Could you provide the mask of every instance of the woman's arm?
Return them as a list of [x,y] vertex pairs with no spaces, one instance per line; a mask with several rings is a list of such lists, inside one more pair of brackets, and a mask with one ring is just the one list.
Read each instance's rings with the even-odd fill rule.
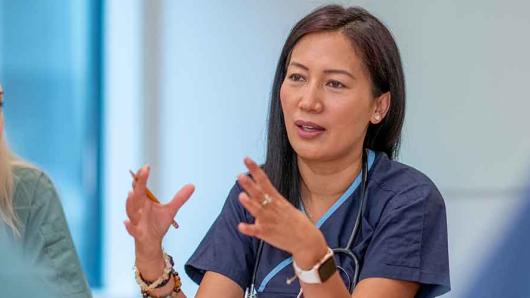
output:
[[[128,232],[135,240],[136,267],[144,280],[154,281],[163,275],[165,264],[162,248],[162,241],[173,221],[173,219],[180,208],[191,196],[194,190],[193,185],[186,185],[178,192],[168,204],[157,204],[150,201],[146,194],[146,186],[149,173],[149,167],[143,167],[136,176],[137,180],[133,184],[133,189],[129,194],[126,203],[126,210],[128,218],[124,223]],[[149,295],[158,296],[170,295],[175,284],[172,278],[166,285],[160,288],[148,291]],[[182,291],[178,295],[178,297],[186,297]]]
[[202,280],[198,291],[195,297],[198,298],[208,298],[212,297],[229,298],[239,298],[243,297],[244,293],[240,286],[236,283],[230,279],[223,275],[218,273],[209,271],[205,275]]
[[[392,279],[384,278],[367,278],[360,281],[356,287],[352,295],[350,295],[339,274],[336,271],[327,281],[321,284],[308,284],[301,282],[301,284],[305,298],[317,297],[320,298],[335,298],[342,297],[346,298],[350,297],[355,298],[377,298],[381,297],[390,298],[413,298],[420,287],[418,283]],[[314,266],[326,253],[327,249],[327,245],[323,237],[313,242],[307,241],[304,245],[305,249],[294,252],[293,257],[294,261],[303,269],[308,269]]]
[[[243,291],[239,285],[230,279],[223,275],[215,272],[208,271],[204,276],[201,282],[198,292],[194,297],[199,298],[219,297],[220,298],[240,298],[244,295]],[[164,262],[161,250],[160,255],[150,260],[142,260],[137,257],[136,264],[145,279],[156,280],[163,272]],[[166,295],[171,292],[174,286],[174,282],[172,280],[164,287],[149,292],[154,296],[159,296]],[[176,297],[181,298],[185,298],[187,297],[182,290]]]
[[352,294],[352,298],[377,298],[382,297],[391,298],[395,298],[414,297],[417,292],[419,288],[419,284],[414,282],[405,281],[385,278],[367,278],[360,281]]
[[[159,278],[163,273],[165,265],[162,249],[160,248],[159,252],[155,252],[148,254],[149,258],[145,258],[143,254],[136,254],[136,266],[138,270],[142,275],[144,279],[153,281]],[[166,296],[171,293],[175,285],[175,281],[171,279],[164,287],[153,290],[148,293],[154,297]],[[186,296],[182,290],[177,295],[178,298],[186,298]]]
[[[245,163],[251,173],[251,178],[245,175],[238,176],[239,182],[246,191],[240,195],[240,202],[256,219],[253,224],[242,223],[239,227],[241,232],[250,236],[257,237],[278,248],[290,252],[293,256],[293,261],[304,270],[308,270],[316,264],[326,255],[328,247],[323,234],[301,212],[295,208],[273,187],[265,173],[258,165],[248,158]],[[336,271],[326,282],[318,284],[308,284],[301,282],[302,287],[305,298],[338,298],[390,297],[403,298],[414,297],[419,287],[418,283],[382,278],[367,278],[361,282],[351,296],[339,275]],[[286,230],[287,225],[291,228]]]
[[[231,191],[221,214],[212,226],[194,254],[186,264],[186,271],[193,280],[201,283],[196,297],[242,298],[244,294],[242,288],[247,282],[247,274],[242,273],[246,270],[237,270],[237,275],[231,269],[252,267],[252,239],[240,233],[237,229],[237,225],[240,221],[245,220],[244,208],[237,202],[237,195],[242,191],[237,184]],[[165,205],[152,204],[145,196],[145,185],[148,174],[147,169],[143,169],[138,173],[138,178],[127,200],[127,213],[130,219],[124,223],[128,231],[135,239],[136,259],[136,265],[143,278],[150,281],[155,280],[163,274],[164,264],[163,254],[161,246],[162,240],[170,225],[177,210],[191,194],[189,189],[179,192],[169,204]],[[168,295],[175,284],[171,280],[166,286],[148,292],[154,296]],[[184,293],[180,292],[178,297],[185,297]],[[186,273],[182,271],[178,273],[182,276]]]

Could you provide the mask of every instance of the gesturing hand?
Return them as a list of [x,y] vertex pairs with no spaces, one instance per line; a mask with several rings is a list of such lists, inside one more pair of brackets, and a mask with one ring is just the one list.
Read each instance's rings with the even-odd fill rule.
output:
[[325,241],[321,233],[305,215],[286,200],[275,188],[272,184],[264,171],[253,161],[248,157],[244,161],[252,177],[242,174],[238,177],[238,181],[245,191],[239,195],[240,202],[255,218],[254,224],[239,223],[239,230],[244,234],[262,239],[269,244],[293,254],[298,254],[315,244],[318,248],[318,245],[323,243],[325,249]]
[[180,189],[169,203],[165,204],[158,204],[149,200],[146,194],[146,186],[150,171],[149,167],[145,166],[136,174],[137,179],[133,185],[133,189],[129,192],[126,204],[126,211],[128,218],[124,223],[129,234],[134,237],[137,255],[149,256],[152,252],[160,250],[163,237],[167,232],[176,214],[181,207],[191,196],[194,191],[194,186],[190,184],[186,185]]

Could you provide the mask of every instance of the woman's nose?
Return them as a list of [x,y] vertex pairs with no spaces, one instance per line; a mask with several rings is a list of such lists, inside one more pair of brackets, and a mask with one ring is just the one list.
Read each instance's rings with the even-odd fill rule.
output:
[[301,96],[299,100],[299,108],[307,112],[318,113],[323,110],[322,97],[320,88],[315,84],[311,84]]

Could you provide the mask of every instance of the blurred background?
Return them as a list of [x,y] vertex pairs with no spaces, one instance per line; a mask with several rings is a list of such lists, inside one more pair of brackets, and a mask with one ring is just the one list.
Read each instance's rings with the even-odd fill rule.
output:
[[[177,217],[182,227],[178,232],[171,230],[164,246],[174,257],[180,271],[218,213],[237,175],[244,170],[242,159],[248,155],[260,161],[264,159],[266,115],[274,71],[281,47],[294,23],[315,8],[332,2],[300,0],[276,1],[48,0],[0,1],[0,80],[4,86],[7,136],[14,151],[44,169],[56,183],[82,263],[95,297],[140,297],[133,277],[134,245],[121,223],[125,218],[124,203],[130,184],[128,169],[136,169],[146,163],[152,166],[151,189],[163,200],[168,200],[181,185],[193,181],[198,190]],[[436,183],[444,196],[447,207],[452,291],[442,297],[530,297],[530,148],[529,97],[526,87],[530,78],[530,14],[530,3],[523,1],[366,1],[333,1],[345,5],[360,5],[379,17],[393,33],[401,51],[407,81],[408,103],[400,161],[420,169]],[[197,287],[185,277],[183,288],[192,295]]]

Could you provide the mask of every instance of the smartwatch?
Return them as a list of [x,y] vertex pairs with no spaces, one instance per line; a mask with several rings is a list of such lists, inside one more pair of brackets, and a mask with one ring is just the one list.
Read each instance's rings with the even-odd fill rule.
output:
[[323,283],[329,279],[337,270],[334,258],[334,253],[328,246],[328,250],[326,254],[318,263],[308,270],[304,270],[299,267],[293,259],[293,265],[295,273],[299,280],[305,283],[310,284],[318,284]]

